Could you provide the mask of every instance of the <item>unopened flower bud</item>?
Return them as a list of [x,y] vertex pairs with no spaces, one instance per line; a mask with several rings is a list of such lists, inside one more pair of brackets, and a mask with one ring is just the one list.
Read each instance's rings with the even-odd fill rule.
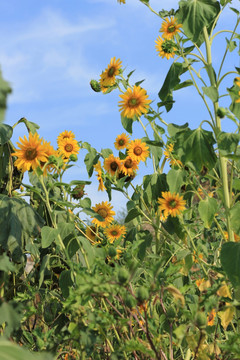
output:
[[71,154],[69,158],[71,161],[76,162],[78,159],[77,155],[75,154]]
[[96,80],[91,80],[90,83],[91,88],[96,92],[101,92],[101,87],[98,81]]

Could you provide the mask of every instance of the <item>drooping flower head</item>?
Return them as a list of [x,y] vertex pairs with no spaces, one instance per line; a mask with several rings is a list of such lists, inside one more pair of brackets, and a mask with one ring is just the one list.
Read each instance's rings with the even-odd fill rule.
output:
[[155,47],[157,51],[159,56],[163,58],[165,57],[168,61],[171,57],[172,59],[175,55],[174,51],[175,49],[174,43],[170,40],[163,40],[159,35],[157,39],[155,42],[156,43]]
[[104,202],[95,205],[95,207],[93,207],[93,210],[98,214],[105,220],[101,221],[96,218],[93,219],[92,222],[93,223],[104,228],[110,224],[113,220],[113,215],[114,217],[115,213],[112,209],[114,207],[109,203],[106,201],[107,202],[102,201]]
[[80,148],[76,139],[70,138],[65,138],[60,141],[59,142],[58,147],[59,145],[59,151],[64,157],[68,159],[68,158],[73,154],[77,155],[80,149]]
[[29,140],[24,134],[24,138],[20,137],[17,143],[20,149],[18,149],[10,155],[18,157],[14,164],[19,170],[23,172],[31,170],[35,170],[41,163],[46,163],[48,157],[45,146],[42,144],[42,140],[36,132],[35,134],[29,133]]
[[117,150],[121,150],[126,148],[129,143],[129,136],[127,134],[123,133],[120,135],[118,135],[114,143],[114,145]]
[[115,84],[116,80],[116,76],[119,74],[121,67],[122,61],[121,63],[120,59],[116,59],[114,56],[112,59],[111,57],[110,63],[106,69],[102,73],[100,76],[100,86],[103,87],[107,87],[112,86]]
[[122,225],[121,225],[114,224],[104,229],[104,233],[109,240],[110,244],[111,243],[115,242],[113,241],[118,239],[122,236],[124,239],[126,232],[126,227]]
[[97,230],[95,226],[88,226],[85,231],[87,238],[91,240],[91,241],[95,241],[96,239],[96,234]]
[[[234,80],[235,84],[239,87],[240,87],[240,77],[236,77]],[[234,102],[239,103],[240,103],[240,95],[240,91],[238,92],[239,98],[239,99],[238,99]]]
[[58,146],[60,142],[64,139],[75,139],[75,135],[72,131],[68,131],[66,130],[59,134],[58,138],[57,136],[57,140]]
[[[50,143],[44,140],[43,141],[43,145],[45,149],[45,153],[47,154],[47,157],[51,156],[56,154],[56,151]],[[45,162],[40,161],[41,168],[44,168],[43,173],[44,176],[46,176],[48,172],[52,172],[55,168],[52,164],[49,164],[44,167],[45,163]]]
[[121,163],[119,158],[114,156],[113,154],[110,154],[110,156],[104,160],[104,169],[108,172],[113,176],[119,171],[121,167]]
[[122,159],[122,163],[120,171],[126,176],[132,176],[137,169],[138,171],[138,166],[139,162],[131,157],[132,156],[127,156],[123,161]]
[[183,166],[182,162],[174,157],[173,153],[174,149],[174,147],[172,143],[171,143],[167,145],[164,152],[163,153],[165,156],[167,161],[170,162],[171,165],[176,166]]
[[132,140],[128,146],[128,157],[129,155],[132,159],[137,161],[138,162],[143,161],[147,160],[146,159],[149,155],[148,147],[145,142],[142,142],[141,139],[135,139],[137,140]]
[[169,192],[162,192],[162,198],[158,198],[158,203],[160,204],[159,209],[160,211],[164,211],[164,216],[166,217],[169,215],[173,217],[175,217],[181,213],[185,208],[186,201],[184,199],[183,201],[183,196],[179,196],[179,194],[177,194]]
[[165,39],[169,40],[173,39],[175,35],[179,32],[180,32],[180,26],[181,28],[182,24],[177,24],[177,23],[176,19],[172,16],[170,18],[170,21],[167,17],[166,20],[164,20],[161,27],[159,31],[163,33],[162,36]]
[[97,179],[99,182],[99,184],[98,191],[102,191],[106,190],[106,189],[103,182],[102,175],[102,170],[101,163],[99,160],[98,162],[95,166],[94,164],[94,168],[97,173],[96,176],[97,174]]
[[121,5],[122,3],[125,4],[125,0],[117,0]]
[[124,94],[120,95],[120,96],[123,100],[119,101],[119,112],[120,110],[122,116],[129,118],[134,118],[134,116],[140,116],[148,112],[150,100],[148,99],[148,95],[146,94],[146,90],[142,88],[139,86],[134,85],[134,88],[132,89],[129,87]]

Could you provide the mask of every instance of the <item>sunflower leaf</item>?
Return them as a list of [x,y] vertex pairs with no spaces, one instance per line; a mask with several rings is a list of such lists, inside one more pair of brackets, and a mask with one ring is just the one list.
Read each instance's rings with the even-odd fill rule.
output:
[[129,118],[122,116],[121,117],[121,122],[123,127],[126,131],[132,135],[132,128],[133,120]]

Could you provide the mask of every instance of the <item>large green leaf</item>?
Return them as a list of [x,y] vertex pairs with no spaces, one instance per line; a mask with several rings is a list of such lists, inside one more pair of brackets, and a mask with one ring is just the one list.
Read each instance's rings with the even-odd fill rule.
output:
[[222,154],[224,155],[230,153],[235,152],[235,151],[240,139],[240,135],[238,134],[230,133],[220,132],[217,138],[218,147]]
[[228,276],[234,287],[240,286],[240,243],[230,242],[223,244],[220,255],[222,266],[224,270]]
[[186,176],[186,171],[181,169],[176,169],[178,170],[172,169],[171,168],[167,175],[167,182],[169,186],[169,191],[172,192],[179,192],[181,187],[184,183]]
[[33,122],[29,121],[25,118],[24,117],[20,119],[17,123],[17,124],[22,123],[24,123],[29,133],[30,131],[33,135],[40,127],[39,125]]
[[57,229],[52,228],[48,226],[44,226],[41,230],[41,240],[42,248],[46,248],[50,246],[52,243],[57,237],[59,233]]
[[204,223],[204,226],[209,229],[214,219],[214,215],[216,214],[218,208],[218,204],[216,199],[207,197],[206,199],[200,201],[198,206],[198,210],[201,218]]
[[[0,325],[1,327],[3,323],[5,323],[4,334],[5,336],[9,337],[13,331],[18,329],[20,326],[20,321],[22,317],[20,314],[19,308],[15,308],[9,303],[3,303],[0,307]],[[0,358],[2,359],[1,355]]]
[[204,166],[209,170],[213,168],[215,164],[217,159],[216,155],[214,151],[213,145],[215,141],[211,132],[204,130],[200,127],[195,130],[190,130],[181,132],[176,134],[177,143],[173,146],[175,150],[181,150],[181,160],[185,166],[187,163],[191,163],[195,167],[197,171],[201,171]]
[[4,124],[0,124],[0,145],[4,145],[6,143],[11,139],[13,131],[12,127],[8,125]]
[[14,261],[20,261],[22,255],[23,243],[24,240],[29,237],[38,236],[40,232],[40,230],[44,223],[44,221],[27,202],[22,199],[18,198],[10,198],[4,195],[0,195],[0,244],[5,251],[9,251]]
[[230,214],[231,226],[233,231],[240,236],[240,223],[239,219],[240,215],[240,204],[238,201],[230,210]]
[[1,341],[0,339],[0,348],[1,360],[53,360],[54,358],[51,354],[45,353],[32,353],[26,349],[23,348],[14,344],[13,342],[2,339]]
[[0,123],[3,122],[7,105],[7,97],[12,91],[12,90],[8,82],[3,79],[2,74],[0,69]]
[[179,11],[177,15],[178,22],[182,24],[183,30],[186,35],[195,43],[199,45],[202,43],[202,37],[201,37],[204,25],[205,27],[210,28],[213,22],[218,14],[220,10],[220,5],[218,1],[214,0],[181,0],[179,3]]
[[121,116],[121,122],[123,127],[128,133],[132,134],[132,128],[133,120],[130,118],[126,118],[128,117]]

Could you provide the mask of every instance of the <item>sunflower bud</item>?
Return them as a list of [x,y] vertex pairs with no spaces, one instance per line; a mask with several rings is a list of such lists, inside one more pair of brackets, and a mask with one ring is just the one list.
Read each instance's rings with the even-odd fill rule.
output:
[[226,114],[226,109],[222,107],[219,107],[217,111],[217,116],[219,116],[219,118],[224,118]]
[[79,185],[74,188],[72,192],[72,197],[76,200],[81,199],[85,194],[84,189],[85,185],[81,184],[83,185]]
[[108,255],[112,258],[114,258],[117,254],[117,252],[114,246],[110,246],[108,250]]
[[149,296],[149,292],[148,292],[147,288],[143,287],[145,286],[140,286],[137,290],[136,297],[139,303],[139,304],[143,304],[145,300],[146,301],[147,300]]
[[57,164],[57,159],[55,155],[50,155],[48,158],[48,162],[52,164]]
[[133,296],[128,294],[128,296],[127,294],[124,300],[126,306],[131,309],[136,307],[136,300]]
[[128,270],[123,268],[124,269],[120,269],[118,273],[118,279],[121,284],[122,284],[126,283],[129,278],[129,274]]
[[90,85],[93,90],[93,91],[97,92],[101,92],[101,87],[98,81],[96,80],[91,80],[90,83]]
[[71,154],[69,158],[71,161],[76,162],[78,159],[77,155],[75,154]]
[[206,327],[207,323],[207,318],[205,314],[205,313],[199,311],[196,316],[195,320],[196,326],[200,329],[202,329]]

